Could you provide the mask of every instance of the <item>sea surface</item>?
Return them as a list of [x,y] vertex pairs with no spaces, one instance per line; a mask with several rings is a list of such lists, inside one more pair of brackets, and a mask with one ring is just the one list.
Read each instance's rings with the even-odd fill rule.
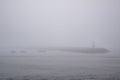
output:
[[69,52],[53,50],[49,51],[45,50],[29,49],[13,49],[15,50],[9,49],[1,49],[0,52],[0,77],[20,76],[31,75],[36,76],[34,75],[55,76],[68,76],[73,75],[71,76],[80,75],[95,75],[99,76],[115,74],[120,72],[120,58],[119,53],[114,52],[104,53],[85,53],[73,52]]

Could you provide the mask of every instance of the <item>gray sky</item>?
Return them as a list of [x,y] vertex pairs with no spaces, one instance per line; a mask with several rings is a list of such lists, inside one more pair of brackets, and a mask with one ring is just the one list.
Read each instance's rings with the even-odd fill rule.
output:
[[96,41],[97,45],[102,47],[111,48],[115,48],[119,49],[120,45],[120,16],[120,0],[0,0],[0,46],[27,46],[31,45],[36,46],[72,46],[76,47],[87,46],[91,46],[91,41]]

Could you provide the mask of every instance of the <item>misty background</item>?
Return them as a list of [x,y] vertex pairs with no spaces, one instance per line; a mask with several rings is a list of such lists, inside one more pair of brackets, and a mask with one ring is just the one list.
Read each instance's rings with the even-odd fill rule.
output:
[[[73,75],[80,74],[78,73],[87,74],[91,73],[95,74],[103,74],[107,73],[108,74],[120,72],[120,34],[120,0],[0,0],[0,79],[3,74],[10,76],[11,75],[20,75],[33,74],[31,75],[38,74],[55,74],[53,75],[59,74],[64,76],[68,74]],[[96,47],[101,47],[109,50],[111,52],[105,53],[97,53],[91,54],[93,53],[88,53],[64,51],[64,47],[67,47],[73,49],[69,47],[74,47],[78,49],[82,47],[92,47],[92,41],[96,42]],[[53,47],[57,49],[57,47],[63,47],[63,52],[60,48],[60,50],[41,49],[41,47]],[[18,47],[20,49],[13,49]]]
[[69,46],[76,47],[91,47],[91,41],[95,41],[97,46],[100,47],[104,47],[110,49],[114,49],[119,51],[120,43],[120,31],[119,33],[120,27],[120,4],[119,6],[120,1],[118,0],[0,0],[0,46],[4,47],[9,46],[56,46],[64,46],[71,47]]

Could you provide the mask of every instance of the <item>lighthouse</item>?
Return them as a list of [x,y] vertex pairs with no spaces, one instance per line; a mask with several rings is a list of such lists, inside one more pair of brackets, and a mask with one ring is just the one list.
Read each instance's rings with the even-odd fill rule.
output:
[[92,44],[92,48],[95,48],[95,41],[93,41]]

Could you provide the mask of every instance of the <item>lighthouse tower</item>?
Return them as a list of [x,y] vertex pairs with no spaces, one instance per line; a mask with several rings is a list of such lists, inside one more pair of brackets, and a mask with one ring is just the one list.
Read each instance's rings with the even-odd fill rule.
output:
[[92,44],[92,48],[95,48],[95,41],[93,41]]

